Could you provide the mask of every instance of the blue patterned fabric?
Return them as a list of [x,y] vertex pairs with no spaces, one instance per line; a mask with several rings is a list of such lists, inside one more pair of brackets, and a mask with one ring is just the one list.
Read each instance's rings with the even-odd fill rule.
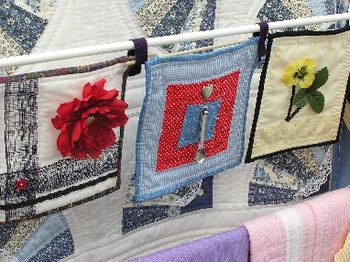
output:
[[217,101],[215,102],[209,103],[201,105],[192,105],[188,106],[185,116],[184,123],[182,127],[181,133],[178,145],[178,147],[182,147],[186,146],[190,144],[198,143],[199,139],[198,134],[200,130],[199,119],[204,106],[208,109],[209,115],[207,122],[205,136],[205,140],[213,139],[214,134],[215,122],[219,109],[220,109],[221,101]]
[[[249,94],[251,76],[257,64],[257,39],[251,39],[239,45],[222,49],[208,53],[166,58],[156,58],[149,61],[146,65],[146,94],[141,112],[138,128],[136,147],[135,201],[139,202],[167,194],[210,175],[214,175],[226,169],[240,164],[243,156],[246,112]],[[232,123],[226,123],[230,131],[227,149],[206,159],[202,164],[194,162],[178,167],[159,172],[154,168],[159,160],[158,147],[159,138],[162,132],[163,116],[166,104],[165,99],[168,86],[174,83],[179,84],[190,84],[224,76],[237,70],[239,73],[239,79]]]
[[[321,16],[347,12],[348,6],[348,2],[341,0],[307,0],[305,6],[301,6],[297,1],[289,1],[289,2],[281,0],[266,0],[262,7],[257,14],[257,18],[262,21],[272,22],[299,18],[304,17]],[[321,29],[332,28],[338,28],[342,27],[346,24],[342,20],[341,22],[331,23],[326,23],[317,25],[317,27]],[[281,31],[302,30],[309,29],[314,30],[318,28],[304,26],[300,26],[298,27],[289,28],[278,30]]]
[[0,257],[7,257],[12,259],[11,261],[31,262],[52,261],[58,261],[74,253],[74,242],[66,219],[62,213],[56,213],[56,214],[48,216],[44,218],[40,218],[27,221],[17,222],[0,225]]
[[[169,196],[168,201],[159,202],[155,201],[152,205],[148,205],[139,204],[135,206],[123,208],[122,233],[125,234],[152,223],[158,222],[167,218],[178,216],[182,214],[208,208],[212,208],[213,202],[213,177],[207,177],[202,180],[200,188],[197,189],[197,192],[190,192],[191,188],[184,188],[174,193],[173,196]],[[169,200],[175,197],[180,198],[180,199],[185,197],[190,193],[190,195],[194,193],[196,194],[194,198],[187,201],[185,199],[185,204],[179,204],[179,200],[175,201]]]
[[329,181],[331,177],[332,169],[332,146],[324,146],[320,147],[316,147],[296,150],[280,154],[257,161],[257,165],[251,181],[249,184],[248,203],[250,206],[257,205],[285,204],[329,191],[330,185]]
[[[216,0],[190,0],[192,1],[184,0],[171,1],[163,0],[129,0],[130,6],[135,13],[141,27],[145,32],[147,36],[152,37],[178,34],[186,32],[210,30],[214,29],[214,25],[216,12]],[[205,39],[192,42],[187,42],[163,46],[163,48],[171,52],[175,51],[191,49],[191,48],[208,46],[213,44],[213,39]]]
[[24,50],[29,53],[37,42],[39,37],[43,32],[46,26],[48,21],[41,18],[27,11],[16,5],[9,0],[3,0],[0,4],[0,17],[3,17],[0,20],[0,28],[16,41],[22,48]]
[[349,153],[350,143],[350,133],[348,129],[343,122],[340,132],[340,137],[338,143],[334,145],[333,160],[333,169],[331,181],[331,186],[332,190],[334,190],[349,186],[350,184],[350,157]]

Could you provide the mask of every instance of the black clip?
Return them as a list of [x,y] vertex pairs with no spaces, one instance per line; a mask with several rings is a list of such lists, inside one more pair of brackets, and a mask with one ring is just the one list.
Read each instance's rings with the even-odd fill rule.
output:
[[141,71],[141,66],[147,61],[148,57],[148,47],[147,42],[145,38],[137,38],[135,39],[131,39],[131,41],[133,41],[135,49],[131,50],[128,51],[127,55],[130,56],[135,56],[135,60],[136,60],[135,64],[132,66],[128,72],[128,76],[133,76],[139,74]]
[[259,36],[258,49],[258,53],[259,59],[260,61],[262,57],[266,55],[267,51],[266,50],[266,40],[269,28],[269,26],[267,22],[262,22],[258,23],[259,27],[260,27],[260,31],[259,33],[255,33],[252,35],[256,37]]

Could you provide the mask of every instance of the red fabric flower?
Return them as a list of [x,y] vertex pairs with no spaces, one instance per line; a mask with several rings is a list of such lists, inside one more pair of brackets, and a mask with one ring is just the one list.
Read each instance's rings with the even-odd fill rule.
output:
[[57,116],[51,120],[54,127],[61,132],[57,140],[57,147],[63,156],[68,156],[75,157],[79,159],[84,159],[88,157],[97,159],[104,149],[113,145],[116,141],[116,137],[113,128],[124,126],[128,120],[125,111],[128,105],[124,101],[117,99],[118,91],[113,89],[108,91],[104,89],[106,79],[101,79],[92,85],[88,83],[83,87],[82,100],[75,98],[70,102],[61,104],[57,110]]

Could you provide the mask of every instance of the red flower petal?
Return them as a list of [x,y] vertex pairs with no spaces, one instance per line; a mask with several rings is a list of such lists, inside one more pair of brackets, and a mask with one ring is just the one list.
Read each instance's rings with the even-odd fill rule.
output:
[[57,111],[57,112],[64,120],[68,120],[70,117],[73,110],[73,108],[74,106],[72,102],[67,102],[69,103],[64,103],[60,105]]
[[82,128],[81,124],[81,120],[78,120],[75,124],[73,128],[72,135],[72,143],[73,143],[79,139],[81,135]]
[[54,127],[58,130],[60,130],[66,122],[67,121],[64,121],[61,117],[57,115],[56,117],[51,119],[51,122]]
[[59,151],[60,151],[63,156],[67,156],[71,155],[70,136],[69,138],[68,132],[61,132],[59,136],[58,135],[57,143],[57,147]]
[[99,99],[104,100],[112,99],[117,97],[118,93],[117,90],[113,89],[113,90],[102,92],[101,97],[100,95]]
[[106,82],[106,79],[102,79],[98,81],[93,84],[95,86],[93,87],[97,87],[99,90],[103,90],[103,88]]
[[99,107],[93,107],[86,110],[86,111],[82,113],[81,118],[84,119],[95,113],[99,110]]
[[82,94],[83,98],[84,98],[88,97],[92,95],[92,87],[90,83],[88,83],[84,85]]

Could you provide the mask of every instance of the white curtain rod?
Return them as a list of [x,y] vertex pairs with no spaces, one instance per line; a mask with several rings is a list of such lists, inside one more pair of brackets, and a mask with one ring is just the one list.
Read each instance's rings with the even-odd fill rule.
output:
[[[123,41],[116,43],[99,45],[76,48],[66,49],[42,53],[16,56],[0,59],[0,68],[24,65],[57,60],[102,54],[120,51],[134,49],[133,41]],[[188,41],[193,41],[202,39],[222,37],[249,33],[260,32],[260,27],[256,24],[243,26],[227,28],[225,29],[217,29],[205,31],[186,33],[175,35],[151,38],[147,38],[148,47],[152,47],[171,44]],[[344,20],[350,20],[350,13],[343,13],[345,14],[340,14],[307,18],[301,18],[297,19],[273,22],[269,22],[269,29],[280,29],[313,24],[318,24],[330,22],[334,22]]]

